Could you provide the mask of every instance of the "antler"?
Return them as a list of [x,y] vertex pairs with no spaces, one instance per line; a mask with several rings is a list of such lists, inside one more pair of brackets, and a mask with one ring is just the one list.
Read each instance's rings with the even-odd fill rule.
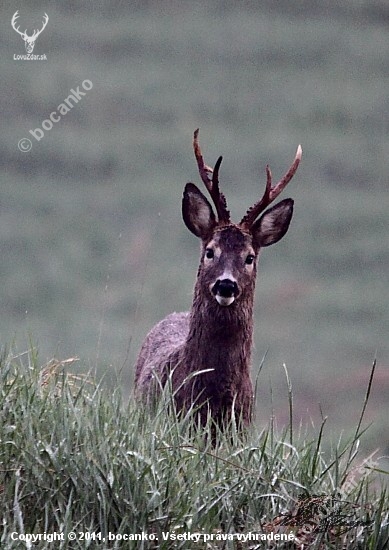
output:
[[12,18],[11,23],[12,26],[14,30],[22,36],[26,35],[27,29],[26,30],[24,33],[19,30],[19,27],[16,27],[16,21],[19,17],[18,11],[16,11]]
[[32,39],[36,39],[42,31],[43,31],[47,24],[49,19],[48,15],[45,12],[44,18],[43,25],[42,29],[38,30],[34,29],[33,35],[30,37],[28,37],[26,28],[25,32],[21,32],[17,26],[16,28],[16,20],[19,18],[18,9],[13,16],[11,22],[11,24],[15,31],[21,35],[23,37],[27,36],[28,38]]
[[44,30],[48,22],[49,18],[47,14],[45,13],[44,17],[43,26],[39,31],[35,30],[34,31],[33,37],[36,38],[38,37],[40,33]]
[[293,177],[299,165],[302,155],[302,150],[301,145],[299,145],[293,162],[288,171],[278,183],[272,188],[272,174],[269,166],[266,167],[267,177],[267,181],[265,191],[261,199],[251,207],[249,208],[239,225],[250,228],[257,218],[280,194]]
[[[227,203],[224,194],[220,192],[218,174],[220,165],[222,161],[222,156],[219,157],[213,169],[205,164],[198,141],[199,129],[195,129],[193,143],[194,151],[198,166],[200,176],[208,191],[215,205],[219,222],[225,223],[229,223],[230,219],[230,213],[227,207]],[[212,179],[209,178],[208,174],[212,174]]]

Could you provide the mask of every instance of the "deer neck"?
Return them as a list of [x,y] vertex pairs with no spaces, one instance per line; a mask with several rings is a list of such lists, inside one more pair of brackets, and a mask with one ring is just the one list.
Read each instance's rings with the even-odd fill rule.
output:
[[212,295],[206,300],[196,288],[190,318],[190,325],[185,352],[191,371],[207,369],[212,369],[213,376],[217,377],[221,374],[229,377],[242,372],[249,372],[251,357],[253,325],[253,292],[246,299],[242,298],[230,306],[224,307],[219,305]]

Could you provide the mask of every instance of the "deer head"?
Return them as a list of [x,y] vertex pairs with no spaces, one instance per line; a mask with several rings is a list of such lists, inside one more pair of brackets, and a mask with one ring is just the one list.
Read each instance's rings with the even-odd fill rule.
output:
[[34,49],[35,43],[37,38],[45,28],[48,22],[49,18],[45,12],[42,29],[38,30],[34,30],[32,36],[27,36],[27,28],[24,32],[20,32],[19,27],[16,27],[16,20],[19,18],[18,11],[16,11],[12,19],[11,24],[14,30],[19,34],[20,34],[25,43],[25,48],[27,53],[32,53]]
[[195,184],[189,182],[185,187],[182,205],[182,213],[185,224],[192,233],[201,239],[202,249],[197,285],[201,285],[201,300],[224,307],[232,307],[246,298],[247,304],[252,303],[256,274],[257,261],[260,249],[278,242],[287,232],[293,213],[293,199],[285,199],[270,209],[266,209],[280,194],[295,174],[302,156],[302,149],[299,145],[293,162],[286,174],[274,187],[270,169],[267,165],[267,181],[265,191],[261,199],[248,209],[246,213],[238,224],[231,222],[225,196],[220,192],[218,175],[222,157],[218,159],[213,170],[205,164],[198,141],[199,129],[194,132],[193,146],[200,176],[212,199],[215,211],[208,200]]

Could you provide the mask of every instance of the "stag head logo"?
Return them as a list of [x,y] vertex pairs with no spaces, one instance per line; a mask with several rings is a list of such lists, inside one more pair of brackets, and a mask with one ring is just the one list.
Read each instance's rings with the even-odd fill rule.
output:
[[11,24],[14,30],[21,36],[25,43],[25,48],[27,53],[30,54],[33,52],[35,45],[36,40],[41,33],[45,28],[48,22],[49,18],[45,12],[42,29],[38,30],[34,30],[33,34],[30,37],[27,33],[27,29],[22,33],[16,25],[16,21],[19,16],[18,11],[16,11],[12,19]]

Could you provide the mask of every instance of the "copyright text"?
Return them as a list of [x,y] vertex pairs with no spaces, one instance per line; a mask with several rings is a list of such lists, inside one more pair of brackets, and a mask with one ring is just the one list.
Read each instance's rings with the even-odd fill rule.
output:
[[[50,542],[70,540],[71,541],[88,541],[97,540],[101,542],[112,541],[158,541],[158,535],[155,533],[145,533],[147,532],[117,534],[110,532],[103,535],[101,532],[77,532],[73,531],[66,533],[61,532],[30,534],[14,532],[10,534],[11,540],[16,541],[23,541],[32,544],[42,541]],[[160,538],[164,541],[189,541],[193,543],[204,543],[212,541],[238,541],[242,542],[255,541],[293,541],[296,536],[292,533],[284,533],[280,534],[271,532],[267,533],[250,532],[246,534],[242,533],[223,533],[219,532],[215,533],[194,532],[194,533],[187,532],[163,531]]]

